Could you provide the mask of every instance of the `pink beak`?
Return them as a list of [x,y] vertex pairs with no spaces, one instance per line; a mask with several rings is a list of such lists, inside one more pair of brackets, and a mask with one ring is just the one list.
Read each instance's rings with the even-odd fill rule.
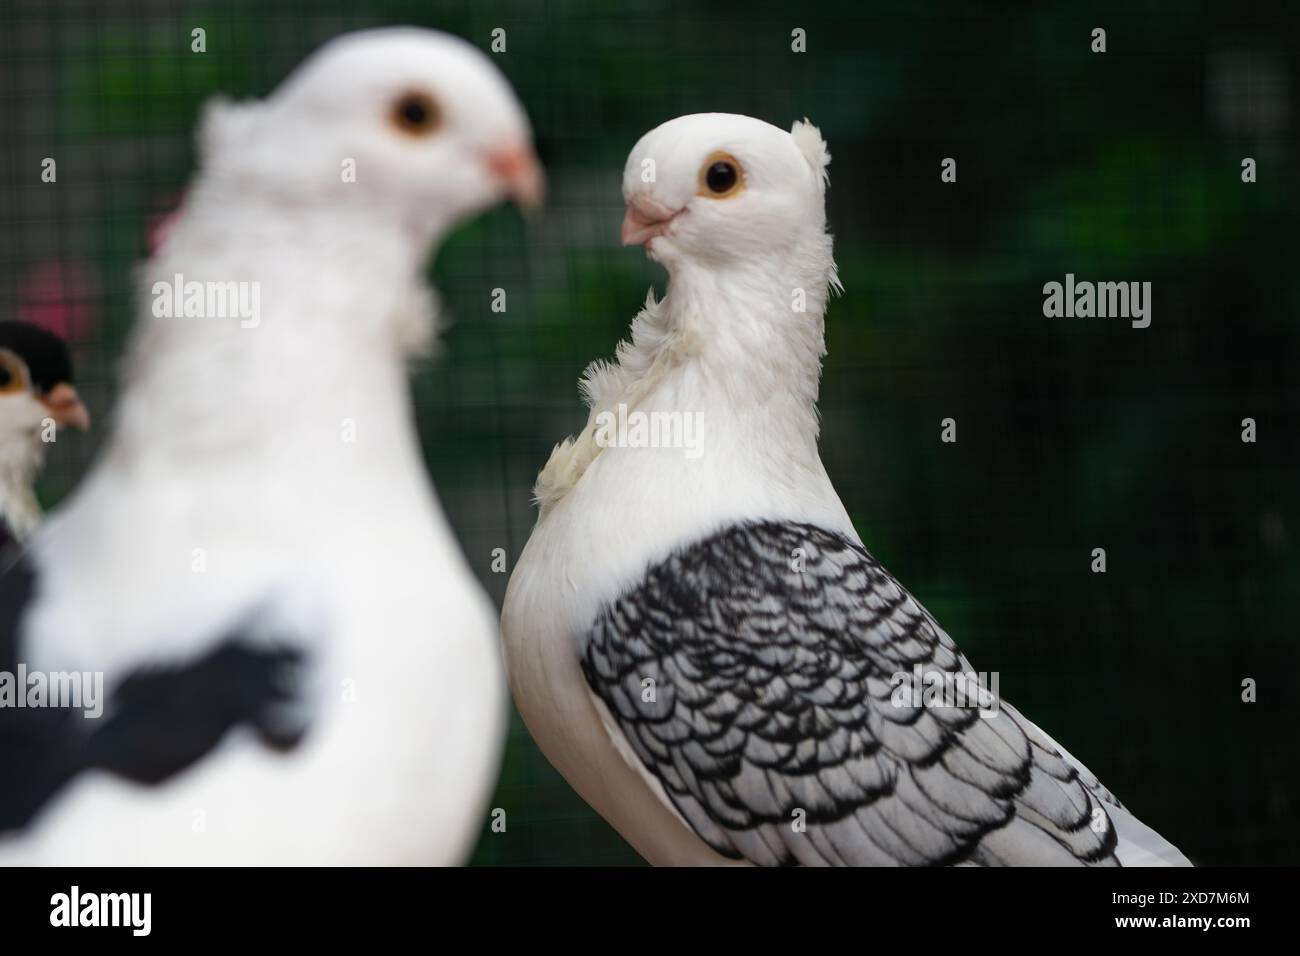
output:
[[627,205],[621,229],[621,245],[645,244],[655,237],[665,234],[669,225],[680,212],[671,210],[659,203],[647,197],[634,197]]
[[45,394],[40,400],[49,412],[51,417],[58,426],[70,425],[84,431],[90,428],[90,417],[87,409],[73,386],[67,383],[60,383]]
[[540,208],[545,194],[545,178],[536,156],[529,146],[516,144],[494,150],[486,154],[485,161],[489,169],[505,186],[508,193],[524,211],[531,212]]

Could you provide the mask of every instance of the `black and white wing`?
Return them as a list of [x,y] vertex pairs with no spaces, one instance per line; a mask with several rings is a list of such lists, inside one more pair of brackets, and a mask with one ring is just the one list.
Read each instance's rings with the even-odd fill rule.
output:
[[[103,689],[107,696],[101,717],[87,717],[85,707],[19,706],[16,695],[29,695],[31,688],[16,679],[28,671],[20,628],[29,603],[36,599],[38,573],[27,558],[20,557],[0,575],[0,672],[10,683],[0,691],[0,764],[6,771],[0,783],[0,839],[25,827],[70,781],[88,770],[102,770],[142,784],[159,784],[205,758],[231,730],[250,727],[269,748],[292,749],[305,731],[299,694],[305,657],[302,644],[286,635],[269,639],[252,625],[214,636],[204,653],[186,663],[137,666],[124,673],[103,675]],[[53,680],[42,674],[48,688]]]
[[640,585],[600,610],[582,653],[582,672],[647,772],[659,781],[680,815],[717,853],[762,864],[1116,864],[1116,833],[1108,812],[1111,795],[1089,785],[1043,734],[1004,704],[989,718],[973,706],[936,706],[895,701],[896,674],[965,674],[973,670],[928,612],[860,545],[812,525],[753,523],[729,527],[651,567]]

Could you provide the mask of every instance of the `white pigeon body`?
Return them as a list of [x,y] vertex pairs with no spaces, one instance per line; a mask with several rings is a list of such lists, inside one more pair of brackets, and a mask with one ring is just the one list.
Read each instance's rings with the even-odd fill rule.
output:
[[[964,724],[963,739],[996,752],[989,763],[1014,764],[978,803],[963,780],[927,780],[907,762],[943,746],[944,734],[920,741],[891,729],[888,711],[863,705],[831,735],[761,739],[762,693],[782,694],[790,710],[819,721],[850,711],[843,673],[796,686],[796,675],[838,650],[814,635],[790,648],[780,622],[794,617],[786,602],[872,575],[867,597],[802,620],[841,634],[855,612],[867,619],[861,642],[920,639],[954,668],[964,664],[945,633],[866,553],[817,453],[817,405],[827,295],[837,281],[823,211],[826,150],[816,129],[799,123],[791,134],[748,117],[707,114],[676,119],[647,134],[633,150],[624,173],[625,241],[642,242],[671,275],[665,299],[647,302],[613,364],[594,364],[583,383],[592,411],[585,432],[558,447],[538,479],[539,519],[510,580],[501,623],[511,689],[529,730],[557,769],[646,859],[655,864],[918,862],[1048,863],[1077,861],[1026,819],[1035,811],[1006,809],[1022,796],[1030,803],[1059,774],[1073,801],[1067,838],[1081,857],[1132,862],[1184,861],[1177,851],[1128,815],[1088,772],[1006,704],[993,721]],[[637,412],[703,415],[703,440],[696,452],[600,441],[602,414],[620,407]],[[774,549],[761,576],[746,545],[734,548],[739,569],[708,560],[727,541],[783,533],[799,547]],[[719,156],[742,167],[741,188],[717,198],[705,188],[706,174]],[[963,800],[977,807],[972,819],[990,807],[1004,819],[965,827]],[[739,654],[769,683],[758,689],[743,673],[729,684]],[[854,685],[889,699],[889,685],[875,675]],[[791,580],[795,550],[808,551],[809,575]],[[1081,825],[1094,822],[1112,853],[1089,844]],[[793,582],[790,594],[763,593],[759,578]],[[676,591],[672,608],[645,599],[657,586]],[[785,771],[806,756],[822,762],[817,772]],[[772,626],[768,639],[749,628],[756,619]],[[915,806],[928,800],[944,808],[928,816]],[[807,816],[807,834],[793,827],[799,809]],[[1006,777],[1024,773],[1019,797]],[[978,779],[979,762],[959,771]],[[956,836],[940,832],[951,819]]]
[[[104,722],[116,718],[112,688],[125,676],[193,665],[233,633],[252,650],[288,646],[303,659],[289,679],[291,698],[265,716],[271,726],[234,725],[202,758],[148,783],[92,766],[61,787],[23,830],[0,842],[0,863],[322,863],[449,864],[463,861],[473,847],[500,761],[506,702],[492,606],[465,564],[425,473],[409,397],[406,362],[433,334],[433,300],[421,277],[430,250],[453,224],[514,190],[536,186],[526,120],[503,78],[480,52],[453,38],[418,30],[387,30],[348,36],[322,49],[264,103],[217,107],[206,119],[204,166],[164,244],[141,273],[141,309],[110,446],[73,500],[51,517],[31,547],[36,594],[22,621],[20,651],[32,670],[103,672],[107,699]],[[258,284],[260,320],[161,317],[151,312],[156,285],[176,277]],[[426,145],[388,128],[388,103],[414,91],[436,98],[437,126]],[[400,122],[424,116],[430,100],[421,100]],[[355,161],[355,183],[339,177],[344,160]],[[268,729],[286,737],[274,748],[261,738]]]

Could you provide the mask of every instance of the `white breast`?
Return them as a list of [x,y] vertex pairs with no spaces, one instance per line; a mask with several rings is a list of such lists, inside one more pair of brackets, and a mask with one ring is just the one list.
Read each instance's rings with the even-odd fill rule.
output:
[[499,765],[507,711],[494,609],[470,573],[411,451],[369,456],[337,442],[309,442],[333,460],[307,459],[276,471],[274,486],[252,480],[238,460],[185,477],[101,472],[72,508],[57,518],[43,547],[49,589],[26,625],[32,667],[106,670],[106,682],[147,660],[191,658],[213,638],[213,621],[232,621],[268,601],[304,639],[311,663],[310,726],[304,741],[289,754],[274,753],[246,734],[231,734],[214,754],[159,786],[142,787],[105,774],[84,774],[44,810],[34,829],[0,855],[39,863],[460,863],[472,848]]
[[[535,529],[513,573],[504,604],[501,627],[511,691],[528,729],[547,757],[588,802],[651,863],[717,865],[730,862],[707,846],[677,815],[659,783],[643,769],[625,743],[587,687],[578,662],[599,607],[636,582],[650,564],[728,524],[762,517],[806,521],[856,536],[824,473],[774,483],[755,457],[734,443],[745,431],[718,423],[701,458],[688,459],[681,449],[609,448],[602,450],[578,482]],[[720,467],[720,459],[755,466]]]

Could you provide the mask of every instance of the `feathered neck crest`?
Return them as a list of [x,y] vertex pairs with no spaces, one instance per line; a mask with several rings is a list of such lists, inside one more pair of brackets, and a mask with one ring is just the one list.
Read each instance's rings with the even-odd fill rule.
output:
[[[557,444],[533,489],[541,520],[572,489],[602,450],[595,438],[598,417],[624,404],[630,411],[641,405],[688,362],[708,366],[732,384],[725,390],[732,399],[747,391],[755,405],[765,404],[772,395],[790,403],[790,426],[815,443],[818,427],[816,407],[824,345],[824,313],[830,293],[841,289],[831,254],[831,237],[823,232],[806,242],[791,278],[770,275],[752,280],[759,293],[742,301],[732,301],[725,287],[699,287],[693,276],[674,274],[666,298],[659,300],[652,289],[632,323],[629,338],[617,344],[614,359],[593,361],[583,374],[579,387],[590,410],[587,425],[578,436]],[[793,290],[807,291],[799,312],[791,299]]]

